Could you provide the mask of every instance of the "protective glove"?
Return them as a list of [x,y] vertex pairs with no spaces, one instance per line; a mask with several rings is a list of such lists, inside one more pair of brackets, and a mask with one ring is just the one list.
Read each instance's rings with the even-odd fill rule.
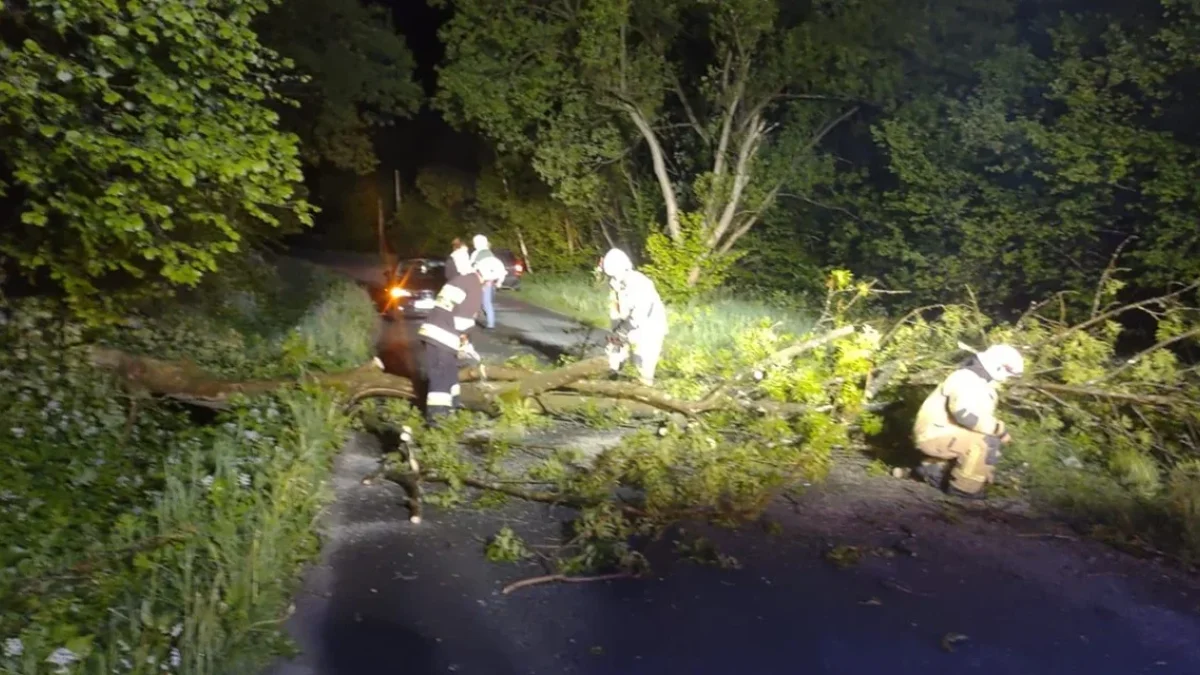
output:
[[459,351],[459,355],[475,361],[482,362],[482,358],[473,345],[468,341],[464,340],[460,346]]
[[620,341],[625,342],[628,338],[628,334],[632,331],[632,326],[627,319],[623,319],[614,322],[612,328],[612,332]]

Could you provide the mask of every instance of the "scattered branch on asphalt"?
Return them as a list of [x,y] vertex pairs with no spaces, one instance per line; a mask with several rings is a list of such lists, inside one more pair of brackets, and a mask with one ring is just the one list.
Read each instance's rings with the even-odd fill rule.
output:
[[554,574],[528,578],[509,584],[502,589],[501,594],[506,595],[523,588],[550,583],[585,583],[637,578],[635,574],[625,573],[613,573],[608,574],[589,576],[570,576],[562,574]]

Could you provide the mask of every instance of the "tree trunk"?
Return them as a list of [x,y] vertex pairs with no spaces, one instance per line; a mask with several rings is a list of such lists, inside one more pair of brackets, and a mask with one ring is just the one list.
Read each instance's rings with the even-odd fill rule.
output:
[[[550,415],[569,415],[620,410],[635,417],[666,414],[692,417],[723,408],[783,416],[799,416],[813,409],[797,404],[730,395],[733,387],[752,381],[751,372],[730,378],[698,400],[677,399],[664,392],[634,383],[587,380],[609,371],[606,357],[595,357],[542,373],[502,366],[470,367],[460,370],[461,402],[469,409],[496,415],[501,401],[531,400]],[[234,381],[213,376],[188,361],[168,361],[103,347],[91,347],[90,360],[93,366],[116,373],[131,389],[159,395],[193,405],[217,409],[226,409],[232,396],[263,394],[299,382],[298,378]],[[369,397],[388,397],[415,401],[416,389],[410,379],[385,373],[371,363],[348,371],[307,375],[304,380],[346,391],[352,404]],[[855,331],[850,325],[781,350],[755,369],[779,364]]]

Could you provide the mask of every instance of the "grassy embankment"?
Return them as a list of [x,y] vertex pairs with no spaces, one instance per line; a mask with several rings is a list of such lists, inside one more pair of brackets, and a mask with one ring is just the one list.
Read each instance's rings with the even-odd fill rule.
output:
[[313,520],[331,495],[326,487],[332,460],[351,428],[332,392],[296,387],[241,401],[216,417],[127,391],[109,374],[90,367],[86,344],[103,343],[163,358],[185,358],[226,377],[288,376],[309,370],[359,365],[370,356],[375,310],[358,287],[306,265],[287,264],[279,271],[263,266],[145,314],[99,333],[64,320],[50,303],[28,298],[5,309],[0,332],[0,371],[5,385],[0,393],[0,513],[0,672],[23,675],[38,673],[251,673],[288,646],[281,631],[302,565],[318,551]]

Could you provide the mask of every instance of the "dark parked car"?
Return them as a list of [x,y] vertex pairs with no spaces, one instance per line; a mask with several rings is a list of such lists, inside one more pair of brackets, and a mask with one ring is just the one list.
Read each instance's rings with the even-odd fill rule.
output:
[[423,317],[432,310],[437,294],[446,280],[445,271],[445,261],[441,260],[419,258],[402,260],[398,264],[384,291],[380,304],[382,313],[390,318],[403,317]]

